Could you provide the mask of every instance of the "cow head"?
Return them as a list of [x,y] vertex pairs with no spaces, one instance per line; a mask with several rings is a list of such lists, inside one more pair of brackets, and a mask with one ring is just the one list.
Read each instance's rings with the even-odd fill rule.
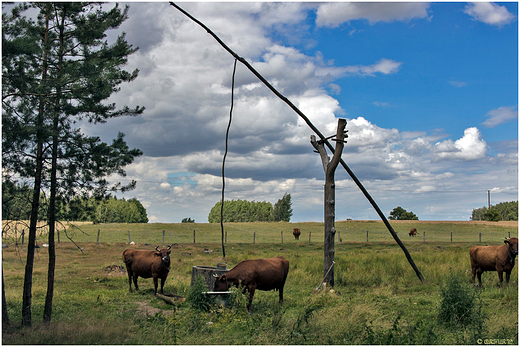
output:
[[506,238],[503,242],[509,246],[508,249],[510,254],[512,254],[513,259],[517,254],[518,256],[518,238],[512,237],[514,238]]
[[227,281],[226,275],[221,275],[216,278],[214,287],[214,291],[227,291],[229,288],[229,284]]
[[165,266],[169,268],[170,264],[170,256],[171,250],[170,252],[171,246],[170,244],[166,250],[166,248],[162,249],[159,250],[159,249],[158,245],[155,250],[156,250],[156,255],[160,256],[162,261]]

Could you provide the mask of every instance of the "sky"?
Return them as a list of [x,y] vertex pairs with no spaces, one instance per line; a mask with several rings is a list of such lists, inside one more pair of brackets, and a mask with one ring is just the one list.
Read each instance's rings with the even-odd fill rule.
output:
[[[325,136],[335,135],[338,117],[347,119],[348,138],[341,156],[372,196],[387,217],[397,205],[416,214],[420,220],[469,220],[473,209],[487,206],[489,190],[491,204],[518,199],[518,12],[517,2],[497,3],[388,3],[235,2],[211,3],[176,3],[203,23],[305,114]],[[231,85],[234,59],[202,28],[166,2],[130,2],[129,20],[108,35],[109,40],[124,31],[130,43],[140,49],[129,58],[127,70],[140,69],[139,77],[109,98],[119,106],[146,106],[143,116],[114,119],[102,125],[81,124],[83,131],[109,142],[122,130],[129,145],[140,149],[145,153],[125,169],[128,175],[118,181],[137,180],[137,189],[117,197],[138,198],[146,208],[150,222],[178,222],[188,217],[205,224],[211,208],[220,200],[222,183],[221,170],[231,103]],[[294,222],[323,221],[323,196],[324,172],[320,158],[310,143],[311,130],[298,115],[260,82],[248,69],[238,62],[235,79],[234,102],[225,170],[225,198],[277,202],[286,193],[291,195]],[[341,165],[336,172],[336,220],[354,219],[373,220],[380,218]]]

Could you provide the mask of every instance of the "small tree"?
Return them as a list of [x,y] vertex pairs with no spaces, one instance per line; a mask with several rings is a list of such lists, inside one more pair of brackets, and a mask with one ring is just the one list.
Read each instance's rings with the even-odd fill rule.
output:
[[274,206],[273,212],[275,221],[282,221],[289,222],[293,211],[291,207],[292,203],[291,202],[291,195],[287,193],[285,193],[283,197],[277,201],[277,202]]
[[390,212],[390,216],[387,218],[390,220],[418,220],[418,217],[411,211],[409,212],[402,208],[402,207],[399,206],[395,208]]

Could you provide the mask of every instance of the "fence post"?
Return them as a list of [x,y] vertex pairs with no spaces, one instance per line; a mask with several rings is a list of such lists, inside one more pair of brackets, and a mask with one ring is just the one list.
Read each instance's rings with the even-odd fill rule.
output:
[[425,232],[423,232],[423,242],[425,242]]
[[196,241],[196,232],[197,231],[193,230],[193,242],[195,245]]
[[283,245],[283,229],[281,232],[281,242]]
[[366,242],[369,242],[369,232],[367,229],[366,234]]
[[129,239],[128,243],[131,243],[130,231],[128,229],[128,241]]
[[311,241],[311,232],[309,232],[309,244]]
[[225,231],[225,243],[227,243],[227,231]]
[[453,232],[451,232],[450,241],[451,242],[453,242]]
[[164,245],[165,234],[165,230],[163,230],[162,233],[162,242]]
[[57,230],[58,244],[60,244],[60,236],[59,227]]
[[479,233],[479,243],[481,243],[481,233]]
[[96,243],[99,244],[100,230],[101,229],[98,229],[97,238],[97,239]]
[[256,239],[255,241],[256,237],[256,232],[254,232],[253,237],[253,244],[255,244],[255,243]]

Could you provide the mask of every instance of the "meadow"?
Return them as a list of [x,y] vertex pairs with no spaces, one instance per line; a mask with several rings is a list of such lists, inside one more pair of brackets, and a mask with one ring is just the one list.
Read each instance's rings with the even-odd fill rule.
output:
[[[37,249],[33,282],[33,328],[20,328],[23,283],[26,251],[18,239],[10,235],[2,241],[10,246],[3,249],[2,256],[7,304],[11,325],[2,330],[2,344],[224,344],[469,344],[518,344],[518,273],[515,266],[509,286],[497,288],[497,273],[489,272],[483,275],[484,289],[472,289],[468,249],[477,244],[502,244],[504,237],[518,235],[517,223],[399,221],[392,224],[426,280],[422,284],[382,222],[370,221],[340,221],[335,224],[342,242],[336,241],[335,288],[315,291],[323,277],[323,223],[227,223],[226,263],[230,269],[241,260],[283,255],[291,264],[284,292],[284,304],[278,305],[278,293],[257,291],[253,303],[253,313],[247,314],[243,297],[236,293],[238,305],[226,307],[214,306],[208,311],[198,309],[189,300],[171,305],[154,296],[152,279],[139,279],[140,292],[129,293],[127,274],[116,269],[123,264],[121,254],[127,248],[152,249],[159,245],[173,244],[171,256],[172,268],[165,286],[165,292],[190,297],[191,268],[196,265],[213,266],[222,258],[220,225],[195,223],[177,224],[116,224],[82,225],[78,228],[68,228],[67,234],[74,242],[61,235],[57,251],[57,261],[53,317],[51,327],[41,323],[46,290],[47,253],[44,247]],[[453,278],[461,280],[461,289],[472,296],[476,305],[475,318],[467,324],[444,323],[438,319],[443,293]],[[295,241],[291,231],[297,227],[302,230],[301,240]],[[407,237],[410,227],[418,228],[418,237]],[[46,242],[43,233],[37,238],[40,247]],[[129,235],[135,245],[128,245]]]

